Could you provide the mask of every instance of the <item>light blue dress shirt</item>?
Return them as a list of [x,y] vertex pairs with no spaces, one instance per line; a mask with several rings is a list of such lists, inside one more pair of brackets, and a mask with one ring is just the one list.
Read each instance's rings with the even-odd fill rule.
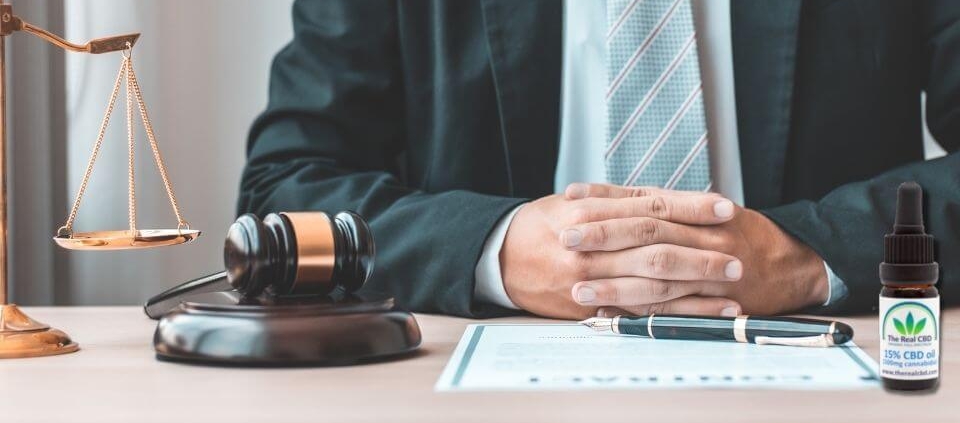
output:
[[[563,192],[568,184],[575,182],[606,182],[603,155],[606,144],[606,108],[604,94],[607,90],[605,35],[607,31],[606,0],[565,0],[562,75],[560,146],[555,178],[555,192]],[[737,129],[729,0],[692,0],[708,130],[713,190],[743,206],[743,187]],[[500,271],[499,254],[509,225],[520,206],[503,218],[488,237],[475,272],[476,281],[475,294],[477,300],[517,309],[505,292]],[[846,286],[824,261],[830,287],[826,305],[845,297],[847,292]]]

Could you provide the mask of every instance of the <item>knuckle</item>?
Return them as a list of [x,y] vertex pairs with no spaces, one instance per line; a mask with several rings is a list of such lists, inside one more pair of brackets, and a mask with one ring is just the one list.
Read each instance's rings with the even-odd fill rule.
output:
[[572,274],[578,267],[579,261],[575,252],[571,252],[562,254],[559,259],[557,264],[562,268],[564,273]]
[[620,289],[608,283],[600,283],[595,286],[598,298],[602,300],[604,304],[618,305],[622,305],[623,296]]
[[649,268],[655,275],[660,276],[667,275],[672,271],[676,261],[676,257],[674,253],[664,248],[656,248],[647,258]]
[[562,260],[562,266],[566,269],[566,273],[579,280],[586,279],[589,271],[590,255],[585,253],[577,252],[570,252],[572,253],[565,254]]
[[708,256],[701,259],[699,265],[699,274],[703,280],[707,280],[711,279],[714,274],[714,270],[718,261],[716,257]]
[[648,207],[648,211],[650,216],[665,218],[669,216],[668,204],[664,196],[655,196],[650,199]]
[[701,209],[698,205],[691,203],[687,203],[689,204],[684,204],[681,208],[681,213],[691,219],[699,220],[702,214]]
[[582,198],[589,198],[603,195],[602,187],[598,187],[597,184],[588,183],[584,185],[585,196]]
[[711,238],[710,244],[713,246],[713,250],[722,252],[731,251],[733,246],[733,241],[728,237],[720,233],[715,233]]
[[590,221],[591,211],[586,207],[580,206],[572,209],[569,214],[572,223],[585,223]]
[[628,190],[629,197],[642,197],[647,196],[649,191],[647,188],[643,187],[629,187]]
[[706,244],[710,249],[718,251],[724,247],[726,243],[723,237],[716,233],[714,233],[705,237]]
[[650,218],[639,218],[634,227],[634,236],[636,241],[644,245],[648,245],[656,242],[660,237],[661,228],[658,220]]
[[663,282],[649,283],[645,288],[646,300],[648,302],[659,302],[670,298],[673,291],[671,284]]
[[606,225],[601,223],[602,224],[591,225],[587,228],[584,228],[589,235],[587,237],[592,243],[593,245],[600,246],[606,245],[610,240],[610,230]]

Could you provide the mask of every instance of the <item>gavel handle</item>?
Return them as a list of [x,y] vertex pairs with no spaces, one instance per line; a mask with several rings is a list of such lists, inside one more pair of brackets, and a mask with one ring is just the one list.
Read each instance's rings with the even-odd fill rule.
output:
[[147,316],[155,321],[168,312],[179,306],[182,301],[186,296],[203,293],[226,291],[234,288],[229,284],[225,270],[217,273],[206,276],[186,282],[159,294],[149,299],[144,306],[144,311]]

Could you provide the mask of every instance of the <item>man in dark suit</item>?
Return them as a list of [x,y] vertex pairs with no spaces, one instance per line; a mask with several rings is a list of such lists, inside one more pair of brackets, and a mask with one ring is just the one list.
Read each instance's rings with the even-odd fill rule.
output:
[[[960,146],[960,3],[948,1],[866,1],[732,0],[728,19],[706,18],[728,25],[729,54],[714,46],[713,59],[699,58],[707,99],[701,100],[696,50],[678,42],[675,56],[668,40],[693,40],[693,27],[683,23],[685,0],[605,3],[610,28],[599,32],[559,1],[342,1],[297,2],[294,7],[294,38],[273,63],[269,107],[252,128],[239,205],[240,212],[353,209],[368,219],[378,242],[377,270],[366,289],[388,292],[412,310],[480,317],[503,315],[517,307],[541,315],[570,318],[606,312],[779,313],[828,304],[825,310],[862,311],[876,306],[883,234],[891,229],[897,184],[916,179],[927,191],[927,229],[938,237],[944,285],[960,281],[960,201],[960,152],[924,162],[920,94],[925,91],[927,123],[934,137],[951,153]],[[618,163],[617,150],[640,154],[617,144],[645,114],[670,100],[682,103],[681,111],[706,109],[711,145],[705,135],[667,171],[644,170],[656,157]],[[576,97],[578,87],[592,86],[589,58],[571,41],[574,30],[585,30],[591,40],[615,47],[624,34],[638,33],[634,55],[600,78],[609,104],[602,120],[581,116],[605,107],[575,108],[604,94]],[[607,122],[606,179],[579,180],[567,173],[578,134],[598,134],[576,128],[601,127]],[[671,148],[682,113],[664,125],[648,127],[653,143],[637,137],[640,152]],[[664,68],[636,78],[652,99],[617,94],[621,76],[627,85],[635,58]],[[735,189],[714,186],[720,169],[738,160]],[[737,127],[726,146],[713,144],[713,133],[731,122]],[[724,90],[735,91],[735,117],[723,119],[724,102]],[[724,84],[723,72],[723,60],[732,61],[732,84]],[[671,83],[679,91],[696,86],[689,96],[667,96]],[[701,16],[697,23],[698,43],[708,43]],[[612,105],[620,98],[629,105],[629,119]],[[960,303],[960,294],[946,288],[945,302]],[[733,146],[734,161],[714,157]],[[689,60],[694,66],[688,73],[673,72]],[[637,16],[637,31],[621,29]],[[666,53],[642,55],[647,45]],[[606,66],[622,57],[613,49]]]

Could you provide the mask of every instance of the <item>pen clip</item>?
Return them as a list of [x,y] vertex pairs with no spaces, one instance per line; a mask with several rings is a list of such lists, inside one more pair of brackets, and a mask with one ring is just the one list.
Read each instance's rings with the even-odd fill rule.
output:
[[788,346],[811,347],[829,347],[834,345],[833,338],[832,336],[825,334],[802,337],[780,337],[758,336],[754,338],[754,343],[760,345],[781,345]]

